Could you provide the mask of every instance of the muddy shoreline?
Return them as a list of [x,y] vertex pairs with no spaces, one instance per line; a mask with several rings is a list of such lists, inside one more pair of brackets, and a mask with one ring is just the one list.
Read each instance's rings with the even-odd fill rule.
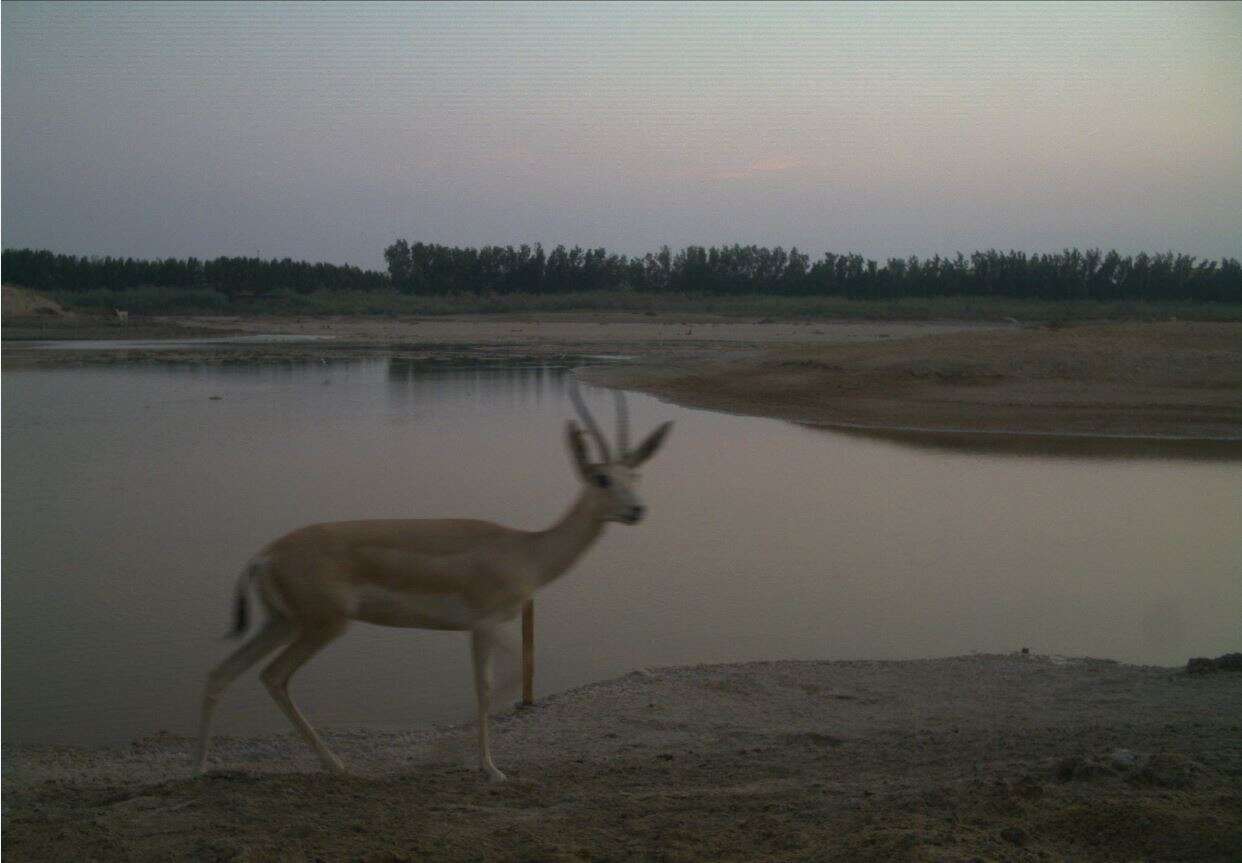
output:
[[609,370],[596,376],[616,385],[636,388],[691,406],[778,418],[813,425],[853,431],[1064,436],[1081,438],[1196,439],[1242,443],[1242,326],[1163,323],[1094,325],[1061,329],[1023,328],[935,334],[898,341],[777,348],[739,358]]
[[354,773],[345,779],[321,773],[310,751],[293,735],[218,741],[210,775],[196,778],[187,765],[190,740],[162,735],[110,750],[47,748],[5,751],[4,851],[21,860],[339,860],[864,860],[1235,860],[1242,851],[1242,753],[1236,747],[1242,710],[1242,673],[1188,674],[1181,670],[1016,653],[897,662],[788,661],[639,670],[620,678],[545,697],[533,708],[502,712],[494,719],[496,757],[511,781],[493,786],[470,767],[470,726],[396,732],[329,730],[328,739]]
[[[755,321],[706,315],[657,318],[628,314],[564,314],[533,317],[498,315],[420,318],[178,316],[130,319],[125,325],[105,318],[51,321],[6,318],[3,346],[5,365],[14,368],[106,365],[116,363],[272,363],[393,357],[403,359],[450,360],[537,359],[548,361],[589,354],[605,354],[660,364],[676,364],[696,359],[745,356],[771,347],[862,342],[986,328],[971,322],[845,322]],[[61,340],[108,340],[119,343],[152,339],[215,338],[226,336],[250,338],[260,335],[307,338],[315,341],[221,346],[217,350],[161,349],[140,345],[125,348],[49,350],[41,342]]]
[[[598,383],[641,390],[680,404],[856,431],[974,433],[1242,441],[1242,323],[1116,323],[1060,327],[933,322],[748,321],[707,316],[666,320],[626,314],[564,314],[538,316],[467,316],[448,318],[299,318],[169,317],[118,323],[90,321],[91,338],[132,339],[183,332],[191,337],[272,335],[315,338],[311,341],[163,350],[140,344],[120,350],[46,350],[26,339],[41,332],[19,319],[6,319],[3,359],[7,369],[142,363],[179,364],[287,364],[382,359],[429,363],[490,362],[574,362],[601,356],[628,360],[589,374]],[[77,329],[62,322],[45,331],[66,333]]]

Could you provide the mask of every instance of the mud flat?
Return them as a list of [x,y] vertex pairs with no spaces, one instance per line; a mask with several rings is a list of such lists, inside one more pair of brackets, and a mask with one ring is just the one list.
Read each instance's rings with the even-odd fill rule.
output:
[[1160,323],[976,330],[861,343],[771,348],[741,356],[616,369],[596,376],[615,385],[641,389],[682,404],[847,429],[1242,440],[1242,324]]
[[[10,367],[103,365],[121,362],[193,363],[302,362],[388,357],[407,359],[539,359],[548,361],[602,354],[666,363],[744,355],[769,347],[863,342],[986,328],[971,322],[828,322],[751,320],[705,315],[651,317],[624,313],[544,314],[536,316],[476,315],[445,317],[260,317],[192,316],[133,317],[124,323],[98,316],[63,319],[7,317],[4,328],[4,363]],[[224,336],[242,337],[231,349],[224,345],[213,351],[142,347],[56,349],[56,341],[112,338],[121,343],[158,338],[180,341],[186,337],[206,338]],[[282,342],[259,346],[252,340],[259,336],[280,336]]]
[[209,776],[190,775],[190,740],[162,735],[116,749],[7,749],[4,758],[4,852],[15,860],[759,860],[1238,860],[1242,853],[1242,676],[1014,653],[899,662],[778,662],[651,669],[541,699],[536,706],[496,716],[496,758],[511,780],[495,786],[467,766],[473,738],[468,727],[393,732],[336,730],[329,740],[355,773],[343,779],[321,773],[304,743],[292,736],[219,740]]
[[[960,322],[849,322],[753,320],[707,316],[650,317],[631,314],[563,314],[533,316],[460,316],[444,318],[266,317],[165,317],[117,322],[59,323],[43,330],[44,321],[9,317],[5,321],[4,366],[10,368],[143,362],[172,364],[301,363],[377,358],[438,362],[514,360],[570,362],[593,357],[625,358],[628,362],[590,373],[597,382],[643,390],[682,404],[849,429],[1242,440],[1242,324],[1175,322],[1051,326]],[[92,339],[238,335],[237,344],[176,348],[126,345],[123,349],[60,350],[30,340],[45,332],[48,338],[69,338],[76,331]],[[279,337],[267,345],[255,340],[259,334]]]

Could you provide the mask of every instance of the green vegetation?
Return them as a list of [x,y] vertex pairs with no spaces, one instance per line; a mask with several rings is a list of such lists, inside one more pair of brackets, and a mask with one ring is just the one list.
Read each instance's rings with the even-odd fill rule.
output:
[[205,288],[152,287],[145,286],[124,290],[100,289],[88,291],[48,290],[44,294],[69,309],[110,311],[116,308],[139,314],[198,313],[217,313],[226,312],[230,305],[230,298],[221,292]]
[[155,287],[197,291],[211,290],[229,297],[283,290],[307,293],[318,291],[389,291],[389,279],[385,274],[356,267],[302,261],[232,257],[222,257],[205,261],[195,259],[136,260],[132,258],[90,257],[57,254],[46,250],[4,249],[2,258],[3,278],[6,283],[48,292],[132,291],[137,288]]
[[688,247],[673,255],[668,246],[639,258],[558,246],[546,257],[541,246],[460,248],[399,240],[385,250],[391,283],[397,291],[418,295],[469,292],[491,294],[573,294],[615,289],[654,294],[676,293],[717,296],[767,295],[875,300],[969,296],[1048,300],[1242,302],[1242,263],[1232,257],[1210,262],[1175,253],[1123,257],[1115,251],[1069,249],[1057,254],[988,251],[946,258],[891,258],[882,265],[859,255],[826,253],[816,261],[797,250],[754,246]]
[[393,293],[277,292],[258,297],[231,299],[213,291],[186,292],[173,289],[137,289],[131,292],[49,292],[47,296],[74,310],[124,308],[137,314],[352,315],[427,316],[466,314],[533,314],[588,312],[627,313],[651,317],[709,315],[781,319],[958,320],[1080,321],[1087,320],[1163,320],[1242,321],[1242,303],[1048,301],[974,297],[901,298],[890,300],[856,300],[834,297],[795,297],[754,295],[722,296],[675,294],[641,294],[630,291],[601,291],[578,294],[438,295],[422,296]]
[[640,313],[705,313],[786,317],[1028,319],[1183,318],[1201,320],[1237,320],[1242,308],[1242,263],[1232,257],[1209,262],[1174,253],[1125,257],[1113,252],[1067,250],[1053,255],[989,251],[951,258],[868,260],[859,255],[826,254],[815,262],[797,250],[752,246],[688,247],[674,254],[668,247],[639,258],[558,246],[548,255],[540,246],[461,248],[399,240],[385,250],[388,273],[330,264],[244,258],[142,260],[80,257],[27,249],[3,251],[3,278],[8,283],[45,292],[67,306],[82,309],[120,308],[136,313],[355,314],[545,313],[567,311],[618,311]]

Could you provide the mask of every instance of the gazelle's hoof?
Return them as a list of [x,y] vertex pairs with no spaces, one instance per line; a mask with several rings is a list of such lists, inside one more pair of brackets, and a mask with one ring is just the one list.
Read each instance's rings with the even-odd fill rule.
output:
[[351,775],[349,769],[339,760],[334,758],[330,761],[324,761],[324,769],[331,774],[338,776],[346,777]]
[[498,783],[506,781],[507,779],[506,775],[498,769],[494,767],[484,769],[489,782]]

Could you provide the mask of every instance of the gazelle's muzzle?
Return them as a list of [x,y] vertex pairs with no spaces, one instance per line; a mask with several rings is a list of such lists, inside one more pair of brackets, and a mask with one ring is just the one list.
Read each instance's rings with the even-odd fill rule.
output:
[[619,517],[619,520],[628,525],[634,525],[641,521],[645,513],[645,507],[640,505],[636,505],[631,507]]

